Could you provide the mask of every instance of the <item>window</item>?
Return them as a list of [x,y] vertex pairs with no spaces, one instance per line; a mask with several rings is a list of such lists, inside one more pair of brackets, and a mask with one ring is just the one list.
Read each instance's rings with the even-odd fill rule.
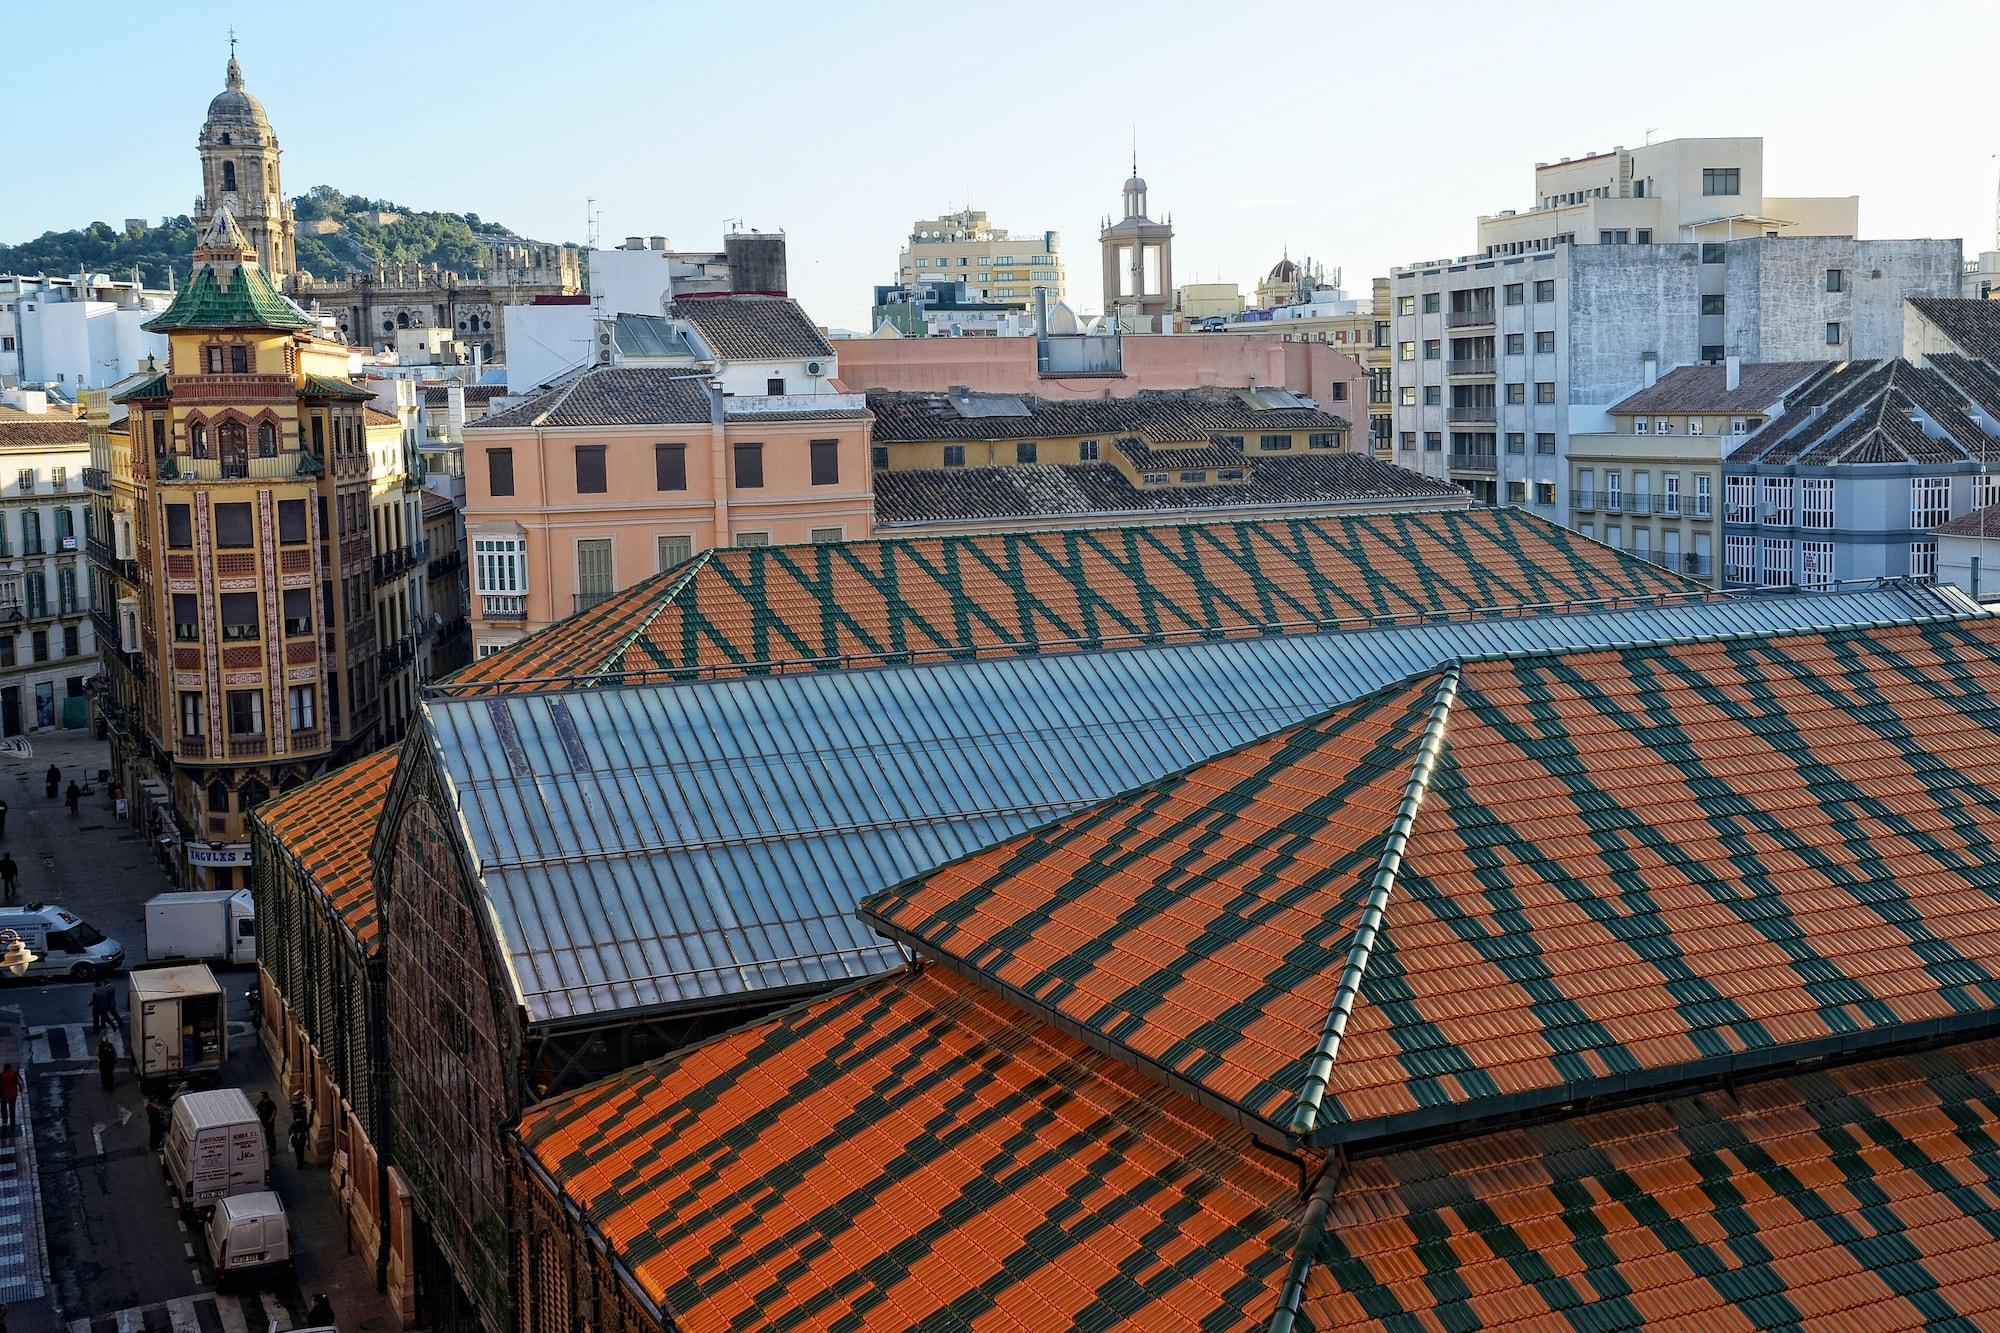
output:
[[1704,344],[1701,350],[1700,359],[1704,362],[1713,364],[1723,362],[1726,353],[1724,345],[1718,344]]
[[576,487],[579,494],[606,494],[606,445],[578,445],[574,452]]
[[889,466],[889,451],[887,447],[882,445],[873,445],[870,450],[871,470],[886,470]]
[[1426,385],[1423,390],[1423,401],[1425,405],[1439,405],[1441,401],[1441,386],[1433,385]]
[[1100,441],[1093,439],[1079,441],[1078,447],[1079,461],[1084,462],[1098,462],[1101,457]]
[[1664,472],[1662,478],[1662,501],[1661,512],[1671,516],[1678,516],[1681,512],[1681,475],[1675,472]]
[[1641,560],[1651,561],[1651,529],[1637,526],[1631,533],[1631,552]]
[[1687,434],[1692,437],[1702,436],[1705,432],[1705,422],[1703,418],[1697,417],[1689,417],[1687,423]]
[[[1640,228],[1635,230],[1635,244],[1647,245],[1652,243],[1652,230],[1647,228]],[[1644,180],[1638,182],[1638,197],[1644,197]]]
[[752,547],[764,547],[770,545],[770,535],[768,531],[744,531],[736,534],[734,544],[739,547],[747,548]]
[[1826,590],[1831,588],[1833,581],[1833,565],[1834,543],[1826,541],[1805,541],[1800,544],[1800,586],[1809,590]]
[[1840,322],[1830,321],[1825,324],[1825,343],[1830,346],[1838,346],[1842,340],[1842,326]]
[[1525,455],[1525,434],[1521,432],[1507,432],[1505,439],[1506,452],[1511,455]]
[[1696,475],[1693,517],[1699,518],[1709,518],[1712,514],[1712,500],[1713,478],[1711,474],[1702,473]]
[[1524,304],[1525,289],[1522,283],[1505,284],[1503,291],[1503,301],[1506,306],[1519,306]]
[[1424,313],[1437,313],[1440,309],[1440,294],[1436,292],[1427,292],[1422,295],[1422,308]]
[[1536,332],[1536,341],[1535,348],[1537,353],[1551,354],[1555,352],[1555,332],[1548,330]]
[[1552,382],[1536,382],[1536,403],[1541,404],[1554,404],[1556,400],[1556,385]]
[[1424,448],[1426,452],[1437,452],[1442,450],[1442,439],[1441,432],[1425,432],[1424,439]]
[[816,439],[809,442],[810,483],[815,486],[838,484],[839,479],[839,441],[835,439]]
[[1399,344],[1399,360],[1409,362],[1416,360],[1416,345],[1414,341],[1404,341]]
[[1608,470],[1605,475],[1604,509],[1616,511],[1623,507],[1622,481],[1622,473],[1617,470]]
[[1293,446],[1292,436],[1288,434],[1264,434],[1259,437],[1259,448],[1266,451],[1281,451],[1290,450]]
[[1704,196],[1734,196],[1740,194],[1740,168],[1705,168],[1702,173],[1702,192]]
[[1314,450],[1328,450],[1337,448],[1339,444],[1337,433],[1327,432],[1315,432],[1308,435],[1308,448]]
[[1431,339],[1424,341],[1423,348],[1424,360],[1436,360],[1441,359],[1442,352],[1441,347],[1441,340]]
[[809,541],[821,544],[841,542],[846,538],[844,528],[836,526],[830,527],[816,527],[809,530]]
[[249,351],[247,346],[238,343],[229,348],[230,373],[245,374],[250,372]]
[[1725,479],[1725,521],[1735,523],[1750,523],[1755,521],[1756,479],[1748,476],[1730,476]]
[[1516,382],[1505,385],[1505,401],[1511,405],[1525,404],[1525,384]]
[[260,637],[258,610],[258,595],[254,593],[224,593],[219,596],[222,624],[222,636],[225,641],[239,641],[254,640]]
[[1525,352],[1524,333],[1506,333],[1504,347],[1506,355],[1521,355]]
[[733,447],[735,486],[746,489],[761,488],[764,483],[762,460],[762,444],[755,442],[738,442]]
[[1021,441],[1016,443],[1016,464],[1032,464],[1037,462],[1038,452],[1037,441]]
[[309,634],[312,629],[312,595],[309,589],[288,589],[283,591],[282,602],[285,634],[289,636],[299,636]]
[[191,642],[200,640],[200,628],[197,596],[193,594],[172,594],[171,604],[175,641]]
[[289,544],[306,542],[307,538],[306,506],[304,500],[280,500],[277,505],[279,542]]
[[1938,542],[1932,540],[1911,542],[1909,549],[1909,572],[1912,577],[1924,579],[1935,579],[1937,571]]
[[1725,262],[1725,248],[1722,243],[1706,242],[1701,244],[1700,262],[1704,264],[1719,264]]
[[1536,281],[1534,285],[1534,298],[1537,303],[1549,303],[1555,301],[1555,283],[1553,279],[1542,279]]
[[786,392],[786,381],[781,377],[769,377],[767,379],[766,394],[772,396],[783,396]]
[[1834,482],[1831,478],[1804,479],[1799,483],[1800,525],[1808,529],[1831,530],[1834,526]]
[[1543,456],[1552,456],[1556,454],[1556,435],[1552,432],[1539,432],[1536,436],[1536,454]]
[[965,460],[965,449],[963,445],[948,444],[943,447],[943,466],[950,468],[963,467]]
[[526,592],[524,540],[519,538],[474,538],[473,592],[482,596],[517,597]]
[[1416,435],[1414,431],[1404,431],[1400,433],[1399,446],[1402,451],[1414,451],[1416,447]]
[[[487,453],[489,494],[496,497],[509,497],[515,494],[514,481],[513,454],[511,448],[488,448]],[[317,432],[317,420],[314,428]]]
[[264,735],[264,697],[261,691],[251,690],[247,691],[229,691],[226,696],[229,733],[233,736],[254,737]]
[[1737,417],[1730,420],[1730,434],[1734,436],[1743,436],[1749,432],[1750,424],[1746,418]]
[[312,685],[292,686],[288,692],[288,712],[290,729],[295,732],[312,730],[316,725],[316,692]]
[[1744,585],[1756,582],[1756,538],[1748,536],[1730,535],[1725,540],[1724,579],[1726,583]]
[[1762,540],[1762,561],[1760,587],[1789,587],[1793,581],[1793,543],[1791,539],[1767,537]]
[[1910,527],[1917,529],[1929,529],[1945,522],[1949,516],[1950,480],[1944,477],[1918,477],[1911,480]]
[[1642,417],[1633,418],[1633,435],[1638,436],[1644,436],[1651,433],[1651,419]]
[[1417,390],[1415,386],[1402,386],[1401,391],[1401,405],[1408,407],[1413,407],[1417,405]]
[[1398,310],[1398,315],[1410,316],[1416,314],[1415,303],[1415,298],[1412,294],[1399,297]]
[[1674,434],[1674,423],[1672,418],[1659,417],[1654,419],[1654,434],[1662,436]]
[[[37,663],[49,660],[49,641],[48,632],[44,629],[36,629],[31,634],[31,650],[32,660]],[[31,609],[33,604],[31,599]]]
[[225,362],[225,351],[220,345],[212,345],[206,348],[206,372],[212,374],[222,374]]
[[1717,294],[1705,294],[1700,297],[1700,314],[1704,316],[1721,316],[1725,314],[1725,299],[1723,295]]
[[662,571],[672,568],[689,560],[692,554],[692,536],[677,534],[662,534],[657,537],[657,568]]
[[610,595],[614,590],[612,542],[609,538],[590,538],[576,541],[577,599],[578,608],[582,609]]
[[238,549],[251,547],[254,543],[252,507],[249,503],[225,503],[215,505],[215,541],[218,548]]
[[1557,502],[1557,488],[1554,482],[1535,482],[1536,504],[1544,506],[1554,506]]
[[1528,484],[1523,481],[1509,481],[1507,485],[1507,499],[1509,504],[1521,504],[1526,502],[1528,498]]
[[1337,402],[1344,402],[1348,400],[1348,387],[1345,381],[1335,381],[1330,384],[1330,401]]
[[204,697],[201,693],[183,692],[179,696],[180,735],[188,737],[200,737],[205,734],[204,715]]

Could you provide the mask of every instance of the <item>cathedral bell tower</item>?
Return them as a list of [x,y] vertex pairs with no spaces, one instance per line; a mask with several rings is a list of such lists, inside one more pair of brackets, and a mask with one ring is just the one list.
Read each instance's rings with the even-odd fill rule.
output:
[[196,216],[207,217],[227,207],[255,252],[259,266],[280,289],[288,285],[295,268],[295,216],[283,193],[280,174],[280,148],[261,103],[245,91],[242,71],[235,57],[233,38],[225,89],[212,100],[197,142],[203,173],[203,192],[196,202]]

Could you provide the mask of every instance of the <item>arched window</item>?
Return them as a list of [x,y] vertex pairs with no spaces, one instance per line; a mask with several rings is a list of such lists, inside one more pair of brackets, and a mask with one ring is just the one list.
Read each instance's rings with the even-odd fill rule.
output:
[[217,431],[218,448],[225,476],[243,476],[247,467],[247,433],[243,423],[235,421],[225,421],[218,424]]
[[258,453],[260,457],[274,457],[277,452],[277,427],[268,421],[258,426]]
[[244,783],[239,792],[239,799],[242,810],[247,812],[255,809],[269,794],[263,784],[253,779]]
[[410,319],[407,312],[399,312],[396,318],[396,324],[398,328],[405,329],[410,328]]
[[200,423],[192,423],[189,427],[190,456],[197,458],[207,458],[207,435],[205,426]]
[[221,136],[221,144],[228,147],[232,141],[231,134],[225,131]]
[[229,788],[220,780],[212,781],[208,788],[207,804],[210,813],[225,813],[229,808]]
[[226,161],[222,164],[223,172],[223,191],[228,192],[234,192],[237,188],[235,165],[233,161]]

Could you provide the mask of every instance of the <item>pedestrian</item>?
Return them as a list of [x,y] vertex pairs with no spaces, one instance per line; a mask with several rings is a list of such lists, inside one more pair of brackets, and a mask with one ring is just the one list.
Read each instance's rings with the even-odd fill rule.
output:
[[317,1327],[331,1327],[334,1323],[334,1315],[329,1299],[324,1293],[316,1294],[306,1313],[305,1318],[307,1325]]
[[301,1170],[305,1169],[308,1144],[308,1124],[301,1105],[294,1102],[294,1111],[289,1124],[288,1136],[291,1147],[294,1152],[297,1166]]
[[96,1054],[100,1073],[100,1079],[104,1091],[109,1094],[114,1090],[115,1072],[117,1051],[108,1034],[100,1036]]
[[0,837],[4,837],[8,810],[8,805],[4,800],[0,800]]
[[161,1150],[166,1134],[167,1125],[165,1113],[156,1096],[148,1095],[145,1105],[149,1134],[149,1151],[157,1153]]
[[12,1062],[6,1062],[0,1069],[0,1129],[11,1130],[16,1124],[16,1106],[21,1093],[22,1080],[20,1072]]
[[91,1003],[93,1032],[117,1028],[117,1010],[115,989],[108,980],[101,980],[93,992]]
[[5,900],[10,903],[15,901],[17,894],[18,866],[9,853],[0,852],[0,885],[4,885]]
[[79,805],[82,792],[77,782],[71,780],[67,787],[65,797],[71,818],[76,818],[79,813]]
[[267,1090],[260,1093],[255,1109],[262,1126],[267,1149],[267,1158],[275,1153],[275,1121],[277,1106]]
[[52,764],[47,771],[45,779],[46,793],[49,799],[56,799],[61,783],[61,776],[59,767]]

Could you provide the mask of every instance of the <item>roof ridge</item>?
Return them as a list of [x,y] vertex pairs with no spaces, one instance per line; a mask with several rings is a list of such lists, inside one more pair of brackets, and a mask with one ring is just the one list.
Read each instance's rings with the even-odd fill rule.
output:
[[569,383],[558,388],[555,399],[535,415],[528,425],[539,427],[566,402],[568,397],[587,379],[603,367],[592,366],[573,378]]
[[1432,710],[1370,886],[1318,1045],[1308,1063],[1305,1081],[1287,1131],[1296,1140],[1306,1140],[1315,1131],[1333,1065],[1383,922],[1388,900],[1397,882],[1406,846],[1443,748],[1448,721],[1457,697],[1462,668],[1455,662],[1444,669],[1434,693]]
[[653,622],[667,610],[707,564],[711,562],[717,548],[709,547],[700,552],[689,561],[686,568],[665,592],[652,602],[650,609],[635,621],[627,633],[619,638],[611,649],[593,669],[593,673],[609,671],[618,660],[642,637]]

